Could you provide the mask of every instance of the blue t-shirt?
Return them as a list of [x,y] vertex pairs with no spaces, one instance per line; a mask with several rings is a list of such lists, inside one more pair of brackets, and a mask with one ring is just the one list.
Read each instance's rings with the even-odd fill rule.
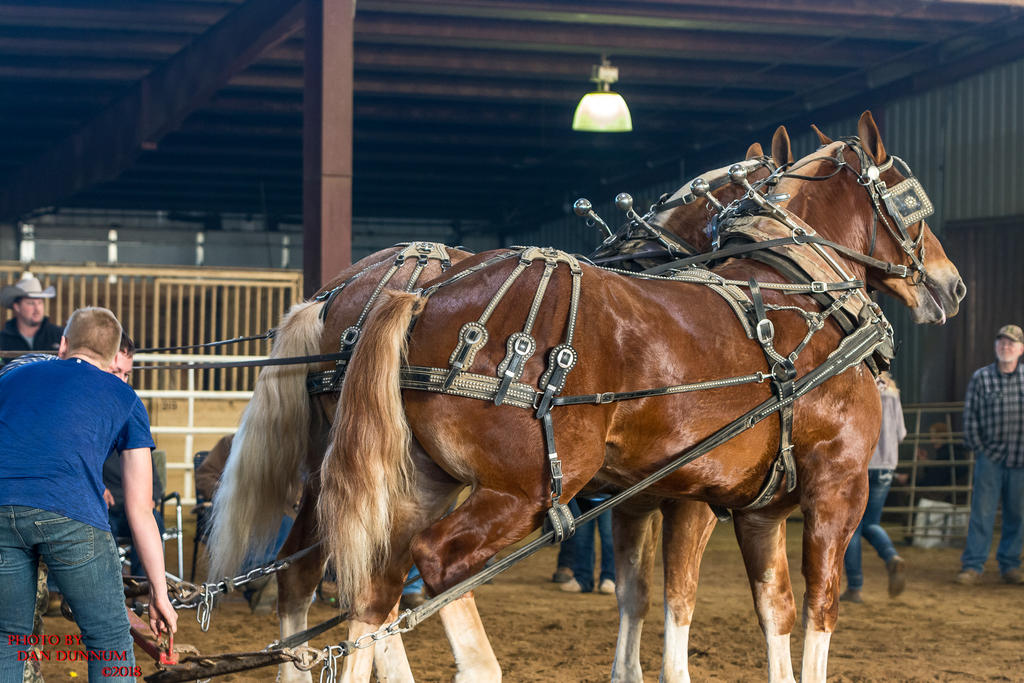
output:
[[111,449],[154,448],[147,412],[134,390],[116,376],[78,359],[32,362],[4,374],[0,379],[0,505],[21,505],[52,511],[103,530],[109,530],[107,509],[103,497],[102,465]]

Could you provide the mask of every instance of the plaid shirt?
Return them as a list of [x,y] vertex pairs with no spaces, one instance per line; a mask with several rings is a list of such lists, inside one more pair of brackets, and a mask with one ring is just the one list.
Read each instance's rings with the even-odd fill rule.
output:
[[40,361],[57,359],[57,355],[44,353],[28,353],[11,359],[4,365],[0,367],[0,376],[4,375],[8,372],[24,365]]
[[968,386],[964,411],[965,442],[977,454],[983,454],[991,460],[1012,468],[1024,467],[1024,363],[1018,363],[1014,372],[1007,375],[1000,372],[995,362],[976,371]]

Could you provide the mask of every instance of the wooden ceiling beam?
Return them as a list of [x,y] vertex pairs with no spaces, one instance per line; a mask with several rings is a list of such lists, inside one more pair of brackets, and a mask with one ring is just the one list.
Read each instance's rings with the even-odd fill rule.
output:
[[[596,147],[594,138],[577,134],[554,137],[520,131],[509,131],[507,135],[497,136],[491,131],[481,129],[459,130],[455,127],[427,126],[396,130],[383,126],[366,125],[355,131],[354,138],[358,155],[372,155],[375,148],[405,151],[412,149],[458,149],[471,152],[476,148],[518,149],[522,151],[539,150],[586,150]],[[179,155],[190,155],[198,159],[217,155],[237,149],[271,149],[273,154],[290,156],[281,150],[299,150],[294,138],[295,131],[270,127],[226,127],[206,125],[192,125],[174,134],[173,140],[157,149],[160,154]],[[644,149],[658,138],[654,135],[635,133],[631,135],[611,140],[599,146],[617,149]]]
[[[563,101],[555,106],[529,106],[513,101],[494,103],[491,107],[469,102],[406,101],[381,98],[357,97],[355,104],[355,117],[357,125],[363,121],[381,122],[394,121],[412,124],[448,125],[459,124],[470,124],[482,127],[503,126],[521,126],[534,129],[547,129],[560,132],[566,130],[571,122],[572,106],[566,107]],[[208,107],[210,111],[254,118],[265,117],[293,117],[301,115],[301,102],[290,98],[249,97],[234,93],[217,96]],[[721,111],[737,111],[737,107],[726,98],[686,98],[684,93],[680,119],[700,121],[722,121]],[[649,113],[656,120],[675,116],[674,112],[665,113],[659,107]],[[644,109],[639,103],[630,102],[631,108]],[[244,126],[246,121],[240,118],[239,125]]]
[[833,12],[828,2],[779,3],[773,11],[750,7],[751,11],[739,12],[720,3],[611,3],[604,5],[569,0],[555,4],[550,2],[524,2],[516,0],[449,0],[427,3],[410,0],[362,0],[359,11],[385,14],[389,13],[451,18],[530,21],[565,25],[658,28],[677,30],[727,31],[761,35],[784,34],[792,35],[795,30],[806,36],[841,37],[846,36],[927,40],[939,33],[956,31],[966,15],[991,16],[976,9],[972,12],[954,11],[946,14],[918,12],[909,17],[897,11],[866,11],[862,6],[857,13],[858,22],[850,22],[850,12]]
[[[716,0],[715,6],[732,11],[740,10],[755,13],[796,12],[811,16],[819,14],[841,16],[849,18],[894,17],[947,21],[980,22],[993,20],[1003,15],[1000,8],[985,7],[985,5],[1019,5],[1019,0],[998,0],[994,2],[967,0],[963,3],[953,0],[903,0],[891,3],[881,3],[876,0]],[[666,5],[674,8],[707,6],[706,0],[616,0],[615,4],[630,8],[639,5]],[[486,2],[489,0],[468,0],[472,2]]]
[[[815,63],[837,66],[852,66],[862,64],[867,51],[874,60],[882,61],[903,51],[916,41],[906,41],[902,48],[897,41],[865,38],[851,39],[835,38],[809,39],[796,33],[788,37],[751,41],[749,34],[723,31],[671,30],[658,31],[644,28],[595,26],[583,31],[567,32],[562,25],[510,20],[439,20],[432,17],[412,17],[366,14],[357,14],[357,44],[368,43],[471,47],[485,50],[499,43],[506,49],[560,53],[609,54],[613,60],[620,55],[642,55],[673,58],[698,58],[718,60],[733,57],[752,62],[783,63]],[[731,52],[722,46],[733,46]]]
[[253,62],[266,49],[294,31],[302,24],[302,3],[297,0],[248,0],[83,126],[79,131],[60,142],[24,169],[0,189],[0,219],[13,219],[27,211],[54,204],[87,187],[114,178],[131,165],[146,144],[151,144],[178,125],[197,106],[206,102],[232,75]]
[[102,4],[94,2],[75,4],[50,0],[5,0],[3,10],[0,14],[0,26],[35,27],[54,27],[78,30],[89,29],[108,29],[113,26],[128,30],[142,30],[154,32],[190,30],[196,34],[202,33],[210,26],[223,19],[231,7],[223,4],[180,2],[149,2],[142,6],[134,2]]
[[126,64],[122,62],[87,60],[76,60],[70,63],[62,60],[60,64],[49,65],[36,63],[32,64],[19,63],[15,64],[0,62],[0,79],[38,81],[96,82],[131,83],[139,80],[152,70],[154,64]]
[[[525,99],[552,98],[550,93],[563,91],[584,92],[591,86],[587,78],[595,58],[584,57],[570,70],[563,68],[533,72],[506,73],[502,78],[477,70],[432,71],[418,74],[414,68],[384,72],[355,71],[355,93],[438,94],[455,97],[478,96],[492,98]],[[842,75],[843,71],[833,70],[811,74],[810,70],[784,69],[759,70],[749,66],[724,65],[719,67],[713,65],[674,69],[664,66],[654,69],[634,69],[625,59],[615,62],[624,78],[617,89],[644,87],[675,91],[690,87],[716,87],[724,90],[745,89],[785,92],[816,86]],[[299,69],[293,71],[252,69],[231,79],[230,87],[254,91],[302,93],[302,75]]]
[[192,41],[194,37],[188,34],[173,34],[155,35],[151,33],[121,31],[110,28],[85,32],[73,30],[44,30],[29,28],[16,30],[0,27],[0,54],[46,57],[89,57],[118,59],[130,54],[133,59],[149,59],[162,61],[176,54]]

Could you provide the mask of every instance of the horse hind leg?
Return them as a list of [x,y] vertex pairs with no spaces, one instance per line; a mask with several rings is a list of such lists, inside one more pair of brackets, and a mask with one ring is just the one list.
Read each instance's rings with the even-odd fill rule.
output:
[[[320,547],[298,559],[287,568],[276,575],[278,586],[278,613],[281,641],[308,628],[307,618],[312,596],[323,573],[325,558]],[[315,509],[314,502],[320,489],[312,480],[306,484],[302,503],[291,531],[279,555],[286,557],[317,542]],[[311,683],[312,679],[310,672],[300,670],[290,663],[279,666],[278,680],[284,683]]]
[[778,512],[769,513],[759,511],[755,512],[735,512],[734,517],[735,532],[743,557],[760,625],[766,640],[769,670],[769,680],[773,682],[795,682],[790,649],[790,637],[796,617],[785,544],[785,514]]
[[687,683],[690,679],[688,668],[688,651],[689,631],[695,606],[701,560],[707,544],[715,527],[716,519],[708,505],[700,501],[680,500],[667,502],[662,506],[664,535],[663,548],[665,579],[665,628],[663,666],[661,679],[663,683]]
[[455,683],[500,682],[502,678],[501,670],[485,632],[476,606],[473,593],[469,592],[441,609],[439,614],[453,653],[456,665]]
[[[282,640],[308,628],[308,611],[313,593],[323,574],[326,561],[322,547],[317,547],[308,554],[295,560],[291,566],[277,574],[278,586],[278,612],[280,623],[280,636]],[[307,483],[302,502],[291,532],[278,556],[285,557],[317,543],[315,501],[319,493],[318,482],[314,475]],[[394,683],[405,683],[413,680],[412,674],[400,634],[377,642],[372,650],[372,662],[379,680]],[[300,670],[290,663],[279,666],[278,680],[282,683],[312,683],[311,672]],[[367,654],[355,657],[353,673],[357,680],[366,664]],[[393,609],[388,618],[389,622],[397,616],[397,609]],[[374,630],[366,626],[359,634]]]
[[612,514],[616,573],[616,590],[619,613],[619,629],[611,679],[615,683],[643,683],[639,649],[643,625],[650,603],[650,589],[658,531],[659,516],[656,509],[633,511],[615,507]]

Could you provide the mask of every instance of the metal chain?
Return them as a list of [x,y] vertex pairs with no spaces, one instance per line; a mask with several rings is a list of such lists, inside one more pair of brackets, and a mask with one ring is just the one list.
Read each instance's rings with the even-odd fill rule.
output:
[[343,645],[332,645],[317,653],[325,659],[320,674],[320,683],[333,683],[338,679],[338,661],[347,654]]
[[[231,592],[259,578],[272,575],[289,567],[294,561],[315,549],[321,543],[317,543],[287,557],[269,564],[258,567],[236,577],[225,577],[222,581],[204,583],[197,586],[186,581],[173,581],[167,590],[172,607],[177,610],[196,608],[196,619],[202,631],[207,632],[209,628],[216,595]],[[148,609],[150,603],[134,603],[141,609]]]

